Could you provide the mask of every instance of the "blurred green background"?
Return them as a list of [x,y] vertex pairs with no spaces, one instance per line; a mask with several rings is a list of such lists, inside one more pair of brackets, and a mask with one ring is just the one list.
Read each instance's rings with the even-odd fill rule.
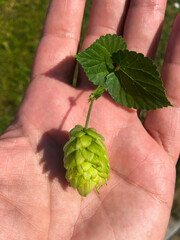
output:
[[[24,1],[13,0],[9,1],[5,0],[0,0],[0,135],[12,121],[16,111],[22,99],[25,90],[30,80],[30,75],[33,59],[37,46],[39,40],[41,36],[44,21],[49,2],[49,0],[22,0]],[[175,7],[175,2],[180,4],[180,1],[168,0],[164,25],[155,61],[159,69],[161,69],[167,44],[170,34],[174,19],[180,10],[179,8]],[[92,0],[87,0],[85,15],[83,24],[82,35],[83,37],[85,35],[88,23]],[[180,196],[176,198],[175,194],[175,201],[172,212],[174,216],[180,217],[180,205],[178,201]],[[180,189],[180,164],[177,165],[177,174],[176,189]]]

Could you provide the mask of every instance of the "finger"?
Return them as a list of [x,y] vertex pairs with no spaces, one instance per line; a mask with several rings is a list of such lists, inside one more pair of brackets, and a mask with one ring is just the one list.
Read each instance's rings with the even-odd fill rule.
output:
[[159,0],[155,1],[151,0],[131,0],[126,20],[123,34],[124,38],[127,43],[128,49],[140,52],[153,58],[155,54],[158,43],[160,36],[166,5],[166,0]]
[[86,0],[52,0],[50,5],[45,24],[42,38],[39,44],[35,60],[32,74],[33,78],[38,75],[45,74],[55,75],[55,77],[62,78],[66,80],[69,76],[69,73],[73,73],[74,63],[74,59],[71,55],[76,54],[79,42],[82,22],[85,4]]
[[92,8],[89,25],[88,28],[87,35],[83,43],[82,50],[86,48],[102,35],[104,35],[108,33],[112,34],[121,32],[123,27],[123,23],[128,3],[128,1],[126,0],[95,0],[94,2],[93,0]]
[[[88,47],[97,39],[102,35],[106,35],[107,33],[114,34],[121,33],[123,28],[123,24],[128,4],[128,0],[94,0],[92,5],[92,9],[88,28],[87,34],[83,42],[83,44],[81,50],[85,50]],[[82,87],[91,88],[91,90],[94,86],[94,85],[88,81],[84,73],[80,67],[78,85]]]
[[169,42],[164,63],[162,71],[162,77],[166,90],[167,96],[171,102],[175,107],[162,108],[164,109],[149,112],[145,121],[144,126],[157,142],[163,146],[164,148],[170,155],[176,161],[178,157],[180,149],[180,13],[175,21]]

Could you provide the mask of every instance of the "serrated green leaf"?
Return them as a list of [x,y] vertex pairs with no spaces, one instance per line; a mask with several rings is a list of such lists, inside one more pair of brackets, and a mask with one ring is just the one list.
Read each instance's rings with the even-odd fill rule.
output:
[[163,86],[162,81],[160,77],[156,67],[151,59],[143,56],[142,54],[127,50],[123,51],[121,50],[113,54],[112,59],[116,66],[116,71],[109,74],[106,78],[106,82],[108,90],[113,99],[121,105],[126,106],[130,108],[137,108],[149,110],[168,106],[172,106],[168,100],[165,94],[165,90]]
[[113,63],[111,57],[113,53],[118,51],[121,50],[125,50],[126,48],[126,44],[121,36],[117,36],[116,34],[112,35],[110,34],[106,34],[108,35],[102,36],[98,39],[89,47],[85,50],[75,56],[83,68],[86,74],[90,81],[97,85],[99,85],[104,86],[105,82],[105,78],[109,73],[110,71],[114,69]]

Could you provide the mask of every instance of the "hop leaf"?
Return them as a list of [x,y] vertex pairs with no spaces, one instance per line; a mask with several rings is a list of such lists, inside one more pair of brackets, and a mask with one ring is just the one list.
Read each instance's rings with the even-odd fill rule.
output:
[[94,186],[99,193],[99,186],[101,185],[107,184],[105,179],[109,180],[109,171],[110,173],[109,161],[106,148],[103,142],[104,138],[99,134],[97,133],[95,129],[91,128],[85,129],[82,126],[78,125],[70,131],[69,136],[70,134],[70,139],[65,145],[63,149],[64,151],[64,166],[66,170],[66,178],[72,187],[77,189],[80,195],[85,196],[91,192]]
[[167,98],[163,84],[156,66],[150,58],[146,57],[142,54],[131,51],[126,50],[122,51],[120,50],[112,55],[112,60],[116,66],[116,70],[108,75],[107,74],[106,81],[108,91],[112,98],[122,106],[126,106],[130,108],[138,108],[147,110],[160,108],[169,106],[173,106],[172,105]]
[[106,84],[105,81],[106,76],[107,76],[112,69],[114,69],[113,62],[111,58],[112,54],[120,50],[125,50],[127,46],[122,37],[115,34],[111,35],[112,34],[107,34],[104,36],[102,36],[98,39],[89,47],[76,55],[75,56],[78,62],[80,63],[84,70],[89,80],[95,84],[96,85],[104,86]]
[[108,35],[102,36],[98,39],[89,47],[75,56],[77,60],[81,65],[89,80],[100,87],[97,92],[94,92],[94,96],[101,96],[100,90],[106,89],[113,99],[122,106],[126,106],[130,108],[149,110],[170,106],[173,106],[167,98],[163,84],[156,66],[150,58],[146,57],[142,54],[127,50],[126,48],[126,44],[121,36],[106,34]]

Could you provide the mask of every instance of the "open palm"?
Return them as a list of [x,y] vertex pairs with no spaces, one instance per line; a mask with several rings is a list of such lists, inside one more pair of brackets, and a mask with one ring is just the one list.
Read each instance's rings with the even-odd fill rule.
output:
[[[0,239],[15,239],[82,240],[141,239],[163,239],[166,231],[172,204],[175,179],[175,166],[179,152],[179,128],[178,93],[180,84],[174,72],[180,71],[180,62],[178,54],[180,47],[180,16],[176,21],[167,53],[162,74],[168,97],[176,107],[158,110],[149,112],[143,126],[139,120],[135,110],[124,108],[116,104],[105,94],[94,103],[89,126],[94,128],[105,137],[110,161],[111,170],[110,179],[107,186],[102,187],[99,194],[94,190],[85,198],[81,197],[76,190],[68,186],[64,176],[62,147],[68,139],[68,131],[77,124],[84,125],[88,107],[87,101],[92,89],[82,74],[78,88],[73,88],[70,84],[72,78],[74,66],[74,60],[71,56],[76,53],[78,44],[85,1],[76,0],[72,2],[63,0],[59,1],[53,0],[46,21],[43,37],[40,42],[35,60],[31,81],[17,115],[16,121],[1,137],[0,148],[1,159],[0,164],[1,171],[0,180]],[[165,1],[158,5],[154,5],[151,1],[131,1],[129,9],[125,1],[104,1],[94,1],[89,28],[83,46],[85,48],[102,34],[111,33],[123,33],[129,48],[150,56],[154,55],[156,46],[159,36],[159,27],[163,19],[165,6]],[[147,20],[153,17],[153,28]],[[128,12],[126,20],[125,16],[128,8]]]

